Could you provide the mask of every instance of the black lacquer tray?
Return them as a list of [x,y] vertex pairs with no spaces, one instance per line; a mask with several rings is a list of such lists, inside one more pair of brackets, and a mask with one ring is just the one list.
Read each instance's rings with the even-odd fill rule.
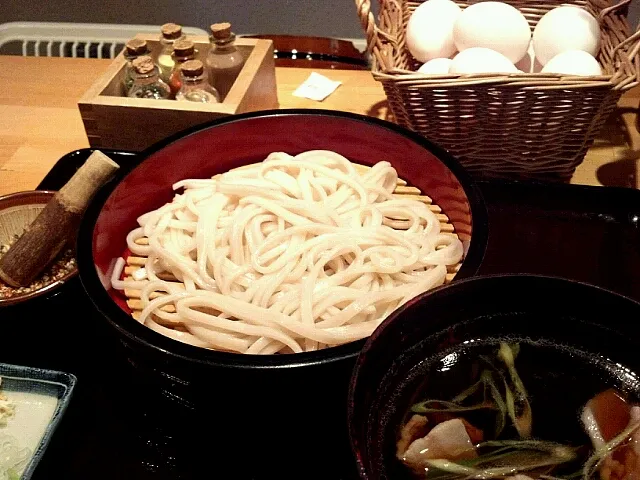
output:
[[[104,320],[99,319],[77,278],[70,282],[56,295],[24,306],[8,307],[0,310],[0,319],[11,342],[0,342],[0,361],[66,371],[77,375],[78,381],[74,398],[35,475],[35,479],[151,480],[203,478],[260,478],[246,473],[241,464],[233,475],[215,470],[215,453],[206,439],[216,435],[216,431],[198,432],[198,419],[192,413],[176,411],[172,402],[147,395],[132,377],[119,343]],[[479,183],[489,211],[489,240],[486,255],[480,273],[541,273],[589,282],[640,300],[640,191],[627,189],[502,181],[484,181]],[[83,149],[68,154],[59,161],[38,187],[55,190],[66,182],[93,150]],[[349,451],[339,458],[325,460],[335,463],[335,479],[351,480],[357,478]],[[287,470],[286,446],[281,446],[283,468],[280,478],[312,478],[314,467],[296,474]],[[135,154],[106,150],[107,154],[123,166],[135,159]],[[248,445],[246,462],[251,463],[251,449],[260,447]]]

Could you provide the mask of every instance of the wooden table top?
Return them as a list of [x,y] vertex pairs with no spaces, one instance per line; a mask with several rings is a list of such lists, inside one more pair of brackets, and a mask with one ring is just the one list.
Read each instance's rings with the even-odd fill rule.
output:
[[[0,162],[0,195],[35,188],[59,158],[70,151],[89,146],[76,102],[109,64],[111,60],[0,56]],[[635,127],[635,117],[640,97],[640,87],[629,91],[621,101],[618,111],[605,128],[572,179],[572,183],[594,185],[640,187],[639,177],[640,135]],[[292,96],[292,92],[313,70],[301,68],[276,68],[278,95],[281,108],[318,108],[339,110],[385,118],[388,114],[387,102],[381,85],[373,79],[369,71],[345,70],[322,70],[322,74],[332,79],[341,81],[342,85],[322,103]]]

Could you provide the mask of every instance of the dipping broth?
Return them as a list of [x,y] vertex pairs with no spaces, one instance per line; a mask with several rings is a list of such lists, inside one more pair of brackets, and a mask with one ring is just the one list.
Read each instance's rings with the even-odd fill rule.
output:
[[413,369],[404,391],[399,398],[405,398],[404,415],[397,430],[396,444],[387,446],[391,455],[395,453],[397,466],[393,478],[430,478],[442,480],[454,480],[474,478],[509,478],[518,475],[518,479],[580,479],[623,480],[640,478],[640,412],[636,373],[605,358],[591,355],[576,349],[522,338],[471,341],[426,360]]

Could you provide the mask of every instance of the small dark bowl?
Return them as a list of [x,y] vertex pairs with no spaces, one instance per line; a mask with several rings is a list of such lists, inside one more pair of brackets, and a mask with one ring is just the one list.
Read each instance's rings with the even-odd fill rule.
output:
[[[232,444],[231,436],[249,411],[252,415],[249,428],[258,434],[264,451],[279,443],[277,437],[290,446],[286,458],[296,458],[298,450],[319,455],[326,451],[335,453],[337,443],[348,448],[345,407],[349,376],[363,341],[315,352],[288,355],[254,356],[211,351],[180,343],[159,334],[133,320],[120,295],[104,288],[112,264],[125,250],[127,233],[136,226],[137,216],[172,200],[172,183],[185,178],[204,178],[247,164],[261,161],[272,151],[283,151],[293,154],[312,149],[331,149],[356,162],[369,165],[382,160],[390,161],[402,177],[431,197],[450,218],[465,245],[466,258],[457,276],[463,278],[476,273],[484,252],[487,238],[486,211],[477,189],[450,155],[421,137],[389,123],[356,115],[324,111],[294,110],[261,112],[227,118],[179,135],[150,149],[141,156],[142,160],[128,175],[123,173],[98,193],[86,213],[79,234],[78,257],[81,280],[88,294],[102,315],[117,329],[131,363],[140,375],[141,382],[158,388],[169,396],[195,408],[204,403],[218,423],[216,429]],[[314,429],[292,441],[285,432],[299,430],[310,412],[313,416]],[[284,452],[277,457],[265,454],[266,462],[278,462]]]
[[[495,338],[513,337],[545,341],[552,345],[574,347],[596,358],[604,357],[608,363],[619,369],[612,374],[634,392],[640,391],[640,359],[637,354],[640,343],[640,303],[600,288],[569,280],[531,275],[505,275],[467,279],[439,288],[415,298],[389,316],[368,340],[362,350],[352,376],[349,397],[349,426],[352,449],[357,459],[360,477],[365,480],[409,478],[405,469],[394,456],[398,429],[419,381],[415,376],[419,364],[429,358],[471,341]],[[551,376],[555,367],[560,371],[562,366],[552,365],[548,371]]]
[[[21,235],[25,228],[32,223],[40,212],[53,197],[56,192],[42,190],[13,193],[0,197],[0,240],[0,244],[8,243],[13,235]],[[0,307],[20,304],[38,298],[48,297],[56,294],[62,285],[78,275],[78,269],[74,269],[59,279],[37,290],[5,298],[0,297]]]

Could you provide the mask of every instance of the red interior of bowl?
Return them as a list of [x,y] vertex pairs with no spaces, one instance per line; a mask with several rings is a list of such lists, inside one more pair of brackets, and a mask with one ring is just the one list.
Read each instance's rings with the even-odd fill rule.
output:
[[[174,194],[171,184],[186,178],[205,178],[244,165],[261,161],[271,152],[283,151],[293,155],[304,151],[316,149],[332,150],[357,163],[371,165],[384,160],[388,161],[397,169],[399,176],[418,188],[435,202],[450,219],[467,248],[471,237],[471,210],[466,193],[454,174],[434,154],[404,135],[376,124],[352,118],[323,115],[299,114],[247,118],[211,127],[182,138],[153,153],[120,182],[105,203],[97,220],[93,233],[93,257],[100,276],[105,278],[116,257],[121,257],[126,248],[126,236],[136,225],[137,217],[170,201]],[[110,294],[124,310],[129,310],[113,289]]]

